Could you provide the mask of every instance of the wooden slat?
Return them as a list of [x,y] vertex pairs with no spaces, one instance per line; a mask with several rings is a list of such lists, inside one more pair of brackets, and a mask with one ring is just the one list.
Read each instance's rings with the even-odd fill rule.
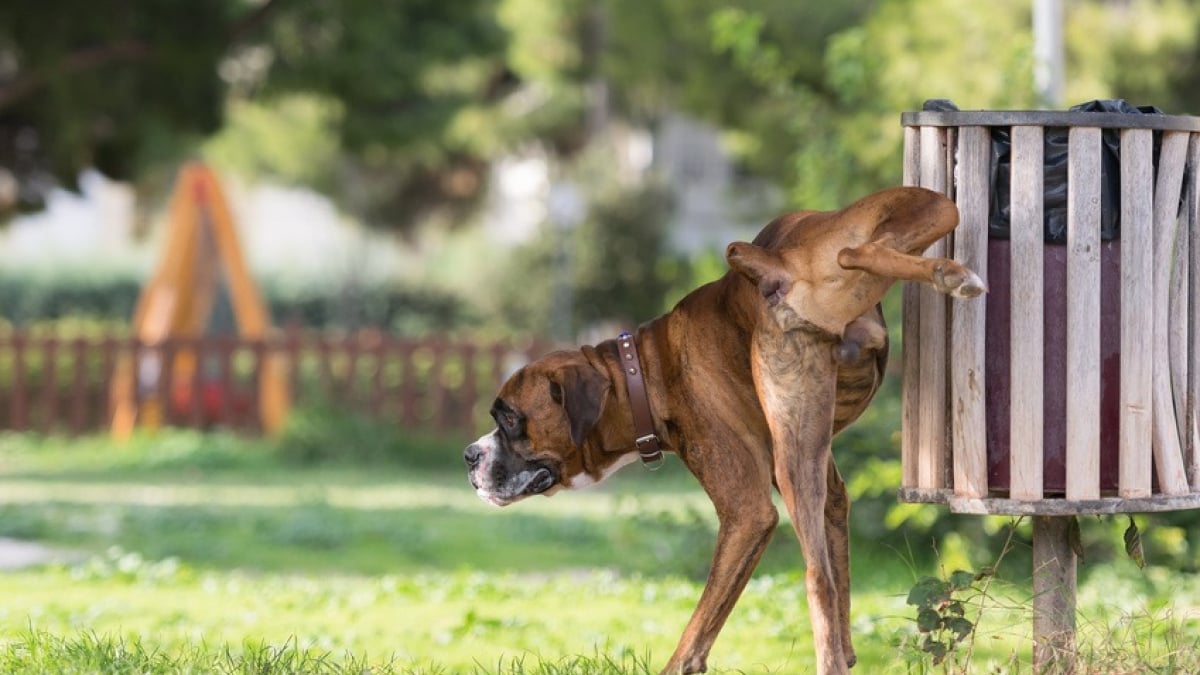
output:
[[1196,307],[1200,299],[1200,134],[1193,133],[1189,140],[1186,194],[1185,215],[1184,223],[1190,242],[1189,258],[1190,262],[1188,316],[1189,334],[1188,358],[1189,362],[1188,373],[1186,459],[1190,485],[1193,493],[1200,493],[1200,308]]
[[69,427],[72,434],[77,435],[82,434],[87,424],[88,402],[87,395],[88,385],[88,355],[91,350],[86,338],[79,336],[70,342],[73,366],[71,384]]
[[[951,343],[954,347],[954,358],[950,360],[954,490],[958,496],[985,497],[988,490],[987,475],[984,360],[985,354],[985,295],[978,298],[952,303],[951,326]],[[958,133],[957,203],[961,220],[956,232],[954,259],[987,279],[988,218],[991,147],[990,130],[984,127],[962,127]]]
[[[924,287],[919,290],[920,298],[920,370],[918,486],[922,488],[937,488],[944,486],[946,442],[946,297],[931,288]],[[948,173],[945,163],[946,153],[946,134],[944,129],[926,127],[921,129],[921,186],[941,192],[946,192]],[[946,243],[944,238],[930,246],[926,252],[926,257],[946,257]]]
[[[1188,359],[1188,303],[1190,243],[1189,230],[1185,227],[1178,227],[1174,238],[1175,244],[1170,264],[1171,274],[1169,295],[1168,344],[1173,398],[1177,429],[1184,458],[1185,474],[1187,473],[1189,436],[1187,403],[1189,366]],[[1185,167],[1187,162],[1186,148],[1192,133],[1175,133],[1182,138],[1175,142],[1185,147]],[[1177,223],[1186,223],[1187,214],[1183,212],[1187,205],[1181,202],[1177,215]],[[1182,196],[1186,199],[1187,186],[1182,184],[1186,172],[1181,170],[1178,180]]]
[[18,432],[26,430],[28,426],[29,392],[27,373],[26,347],[28,343],[27,334],[23,331],[18,331],[12,338],[11,345],[13,356],[13,376],[12,399],[10,413],[11,429]]
[[1145,346],[1146,326],[1152,325],[1154,305],[1146,300],[1153,297],[1153,189],[1152,134],[1150,130],[1131,129],[1121,132],[1121,378],[1119,466],[1118,483],[1119,495],[1124,498],[1142,498],[1150,496],[1152,466],[1150,453],[1152,388],[1152,354]]
[[[920,355],[920,297],[918,284],[906,281],[903,285],[902,298],[902,353],[903,365],[902,396],[902,434],[901,438],[902,464],[902,486],[916,487],[918,482],[919,450],[920,446],[919,427]],[[920,173],[920,130],[915,127],[904,127],[904,140],[903,184],[907,186],[919,185]]]
[[1165,132],[1162,139],[1154,197],[1154,246],[1155,268],[1153,306],[1154,315],[1153,326],[1153,439],[1154,457],[1160,492],[1167,495],[1187,494],[1189,488],[1185,471],[1172,391],[1169,348],[1170,312],[1169,298],[1171,268],[1175,236],[1178,229],[1179,200],[1189,134],[1182,132]]
[[42,372],[41,376],[42,394],[39,405],[42,415],[39,423],[38,430],[48,433],[54,431],[59,423],[58,388],[58,353],[59,341],[57,337],[51,336],[42,340]]
[[269,340],[261,337],[256,337],[242,343],[243,362],[245,363],[238,393],[238,412],[240,424],[246,429],[255,433],[268,432],[268,409],[271,404],[267,392],[271,380],[275,380],[277,394],[281,375],[277,372],[273,372],[271,367],[272,359]]
[[472,344],[463,344],[464,377],[460,387],[462,406],[462,416],[459,423],[461,429],[472,430],[475,424],[475,403],[481,395],[477,388],[478,351]]
[[1073,127],[1069,131],[1068,178],[1069,186],[1067,236],[1068,255],[1067,268],[1067,392],[1066,498],[1070,500],[1095,499],[1099,497],[1100,361],[1100,198],[1101,192],[1100,129],[1092,127]]
[[1044,469],[1043,431],[1044,419],[1044,393],[1043,372],[1044,350],[1043,326],[1044,308],[1044,241],[1043,128],[1039,126],[1018,126],[1012,128],[1012,162],[1010,222],[1010,277],[1011,299],[1010,344],[1010,498],[1021,500],[1037,500],[1043,497]]
[[1062,499],[1020,500],[1000,498],[975,499],[956,497],[950,489],[924,490],[902,488],[897,491],[898,500],[905,503],[924,503],[948,505],[952,513],[983,515],[1067,515],[1165,512],[1200,508],[1200,494],[1173,496],[1156,495],[1141,499],[1126,499],[1118,497],[1104,497],[1094,500],[1078,500],[1074,501]]
[[191,339],[188,344],[194,359],[194,371],[191,380],[187,385],[191,391],[188,397],[189,405],[187,410],[183,411],[184,416],[194,428],[202,428],[206,423],[204,383],[211,375],[207,371],[211,361],[210,355],[212,351],[211,341],[200,339]]
[[921,129],[917,127],[904,127],[904,148],[902,181],[905,186],[920,186],[921,138]]
[[[1168,295],[1168,337],[1169,365],[1177,431],[1182,451],[1186,454],[1188,435],[1186,403],[1187,399],[1188,365],[1188,304],[1189,270],[1187,262],[1190,256],[1190,238],[1186,229],[1178,227],[1174,238],[1175,244],[1170,264],[1170,285]],[[1176,218],[1184,217],[1181,212]]]
[[[958,139],[960,130],[956,127],[947,127],[945,131],[945,135],[942,142],[944,147],[945,158],[943,164],[946,168],[946,177],[941,191],[952,200],[957,200],[958,190],[957,180],[958,176],[957,167],[957,160],[959,153]],[[952,241],[955,236],[954,231],[947,237]],[[947,246],[947,254],[953,247]]]

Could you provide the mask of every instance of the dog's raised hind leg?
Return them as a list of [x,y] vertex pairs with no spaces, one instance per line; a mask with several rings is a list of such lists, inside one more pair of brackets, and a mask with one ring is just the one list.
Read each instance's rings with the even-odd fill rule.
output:
[[884,277],[928,283],[944,294],[960,298],[975,297],[987,291],[986,285],[976,273],[957,262],[946,258],[927,258],[902,252],[883,244],[871,242],[855,247],[842,249],[838,254],[837,262],[843,268],[849,270],[860,270]]

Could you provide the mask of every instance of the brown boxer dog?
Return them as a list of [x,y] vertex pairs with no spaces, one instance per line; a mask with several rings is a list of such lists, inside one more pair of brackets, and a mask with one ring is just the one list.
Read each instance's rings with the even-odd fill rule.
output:
[[922,281],[950,294],[970,297],[985,290],[978,276],[949,259],[922,259],[915,256],[957,226],[957,208],[942,194],[919,188],[896,188],[873,194],[840,211],[787,213],[768,224],[751,244],[732,243],[726,252],[732,271],[686,296],[667,314],[640,326],[636,333],[575,350],[553,352],[523,367],[503,384],[491,411],[498,427],[465,449],[468,477],[480,498],[501,507],[529,496],[595,484],[635,460],[658,461],[663,451],[675,453],[696,477],[714,505],[719,522],[715,552],[705,588],[664,673],[705,673],[708,652],[777,527],[778,514],[771,497],[773,486],[780,491],[803,549],[819,673],[842,673],[855,662],[849,629],[848,494],[829,450],[831,438],[860,415],[881,383],[889,346],[878,301],[896,278]]

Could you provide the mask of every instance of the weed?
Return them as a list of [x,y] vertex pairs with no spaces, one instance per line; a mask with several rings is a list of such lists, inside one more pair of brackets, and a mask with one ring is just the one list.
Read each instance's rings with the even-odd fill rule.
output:
[[940,665],[974,632],[975,624],[966,617],[966,608],[961,594],[973,590],[976,583],[990,575],[986,572],[978,573],[959,570],[951,573],[946,580],[928,576],[922,577],[910,590],[906,603],[917,607],[916,626],[920,634],[924,636],[918,648],[930,657],[933,665]]

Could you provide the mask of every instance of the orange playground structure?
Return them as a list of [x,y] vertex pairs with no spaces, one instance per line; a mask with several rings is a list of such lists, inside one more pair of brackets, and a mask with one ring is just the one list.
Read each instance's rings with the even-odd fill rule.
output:
[[[155,429],[164,422],[168,411],[162,409],[164,403],[184,411],[195,411],[197,406],[215,423],[220,423],[219,411],[233,405],[256,405],[264,432],[279,431],[290,408],[285,364],[280,356],[269,355],[261,361],[255,377],[257,401],[229,401],[234,392],[223,390],[221,381],[211,376],[207,354],[201,352],[199,339],[220,327],[241,339],[266,340],[271,329],[270,315],[245,264],[229,204],[214,172],[202,163],[189,163],[181,169],[170,206],[164,254],[154,274],[143,289],[134,315],[132,335],[138,346],[130,353],[123,353],[116,364],[111,385],[112,431],[117,438],[128,438],[137,425]],[[214,309],[220,306],[232,317],[232,325],[214,327]],[[161,386],[169,386],[170,392],[159,392]]]

